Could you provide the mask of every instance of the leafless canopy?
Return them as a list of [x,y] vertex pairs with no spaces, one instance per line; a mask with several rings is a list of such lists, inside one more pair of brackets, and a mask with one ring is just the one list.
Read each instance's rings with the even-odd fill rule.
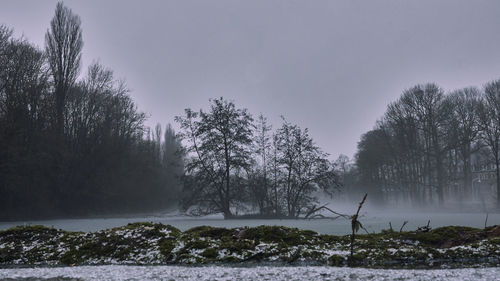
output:
[[56,98],[56,105],[58,129],[62,131],[63,110],[68,90],[74,83],[78,75],[81,61],[81,54],[83,46],[81,23],[79,16],[72,13],[70,9],[64,6],[62,2],[59,2],[56,7],[55,14],[50,24],[50,28],[45,35],[46,46],[46,50],[55,88]]

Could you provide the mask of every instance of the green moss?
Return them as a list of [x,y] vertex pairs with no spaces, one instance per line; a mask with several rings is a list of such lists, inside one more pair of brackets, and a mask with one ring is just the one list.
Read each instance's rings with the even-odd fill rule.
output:
[[[479,232],[479,229],[469,227],[453,226],[443,227],[437,228],[428,232],[401,232],[387,231],[375,234],[360,234],[356,236],[357,243],[361,244],[363,248],[396,248],[399,246],[395,243],[398,241],[403,244],[407,241],[417,242],[417,241],[425,246],[440,247],[446,242],[463,238],[468,234]],[[468,242],[474,242],[473,240]]]
[[233,252],[240,253],[245,250],[253,250],[255,249],[255,245],[254,241],[250,240],[236,239],[231,239],[233,238],[229,239],[225,239],[221,240],[220,247],[220,249],[226,249],[233,253]]
[[80,244],[78,248],[73,244],[70,251],[69,251],[60,258],[60,261],[65,264],[81,263],[88,259],[98,259],[113,258],[120,261],[128,259],[132,249],[135,246],[141,245],[132,239],[124,239],[121,237],[112,233],[101,232]]
[[313,231],[308,231],[300,230],[295,228],[291,228],[279,226],[260,226],[253,228],[247,228],[242,231],[240,235],[241,238],[246,239],[265,242],[270,243],[276,243],[283,242],[290,246],[296,246],[301,245],[308,244],[312,242],[313,238],[317,236],[317,233]]
[[177,262],[184,262],[192,258],[193,257],[189,254],[187,253],[183,253],[179,255],[178,255],[176,259],[174,260]]
[[41,225],[30,225],[26,226],[15,226],[3,231],[0,231],[0,236],[2,236],[12,234],[22,234],[28,232],[44,232],[49,231],[47,232],[57,231],[56,229],[48,227]]
[[202,256],[209,259],[215,259],[217,257],[217,253],[216,249],[209,247],[211,248],[207,248],[201,253],[201,257]]
[[61,256],[59,260],[61,264],[70,265],[76,264],[81,262],[82,258],[78,251],[76,249],[72,248]]
[[493,237],[495,238],[491,238],[487,240],[488,242],[488,244],[500,246],[500,237]]
[[160,240],[158,244],[160,253],[168,260],[171,259],[172,255],[171,256],[172,251],[175,247],[175,242],[170,239],[168,239],[164,238]]
[[348,264],[354,266],[365,264],[366,264],[366,261],[367,257],[366,252],[359,252],[353,254],[352,259],[350,256],[348,259]]
[[0,251],[0,263],[3,263],[8,264],[20,258],[21,256],[21,251],[20,247],[12,247],[6,246],[8,247],[1,248]]
[[133,223],[130,223],[125,226],[121,227],[117,227],[107,231],[111,233],[115,233],[118,231],[129,230],[136,231],[140,232],[143,237],[148,238],[154,237],[163,236],[162,230],[166,230],[169,232],[169,236],[175,237],[179,237],[181,233],[180,230],[170,225],[165,225],[160,223],[144,222],[137,222]]
[[16,226],[0,232],[0,239],[4,242],[16,242],[21,240],[24,241],[31,241],[34,239],[44,240],[48,240],[53,237],[60,233],[64,233],[64,231],[59,230],[39,225],[35,225],[31,226]]
[[418,241],[427,245],[434,246],[439,246],[443,243],[452,239],[458,239],[462,237],[468,233],[480,231],[479,229],[469,227],[453,226],[449,226],[445,227],[442,227],[434,229],[426,233],[418,232],[414,234],[414,239]]
[[315,261],[325,262],[326,260],[323,253],[318,251],[305,251],[302,253],[302,257],[310,260]]
[[150,222],[135,222],[133,223],[129,223],[125,226],[123,227],[119,227],[115,229],[134,229],[144,227],[154,227],[155,225],[154,223]]
[[298,247],[289,257],[286,261],[289,263],[292,263],[296,261],[302,256],[303,252],[303,247]]
[[169,232],[170,230],[170,236],[177,238],[180,237],[181,233],[182,233],[179,229],[174,227],[170,225],[162,225],[160,224],[163,228],[168,230]]
[[237,263],[242,261],[238,258],[233,256],[226,256],[224,257],[223,257],[220,261],[224,263]]
[[357,248],[366,249],[381,248],[387,246],[386,244],[386,240],[385,240],[378,236],[374,235],[358,235],[356,238],[355,243],[355,247]]
[[185,231],[185,235],[186,234],[199,237],[208,237],[214,239],[220,239],[225,236],[228,237],[232,236],[233,232],[233,230],[224,228],[220,228],[207,226],[198,226],[200,227],[195,227]]
[[328,263],[333,266],[343,266],[344,264],[345,258],[343,256],[335,255],[336,254],[332,255],[328,258]]
[[341,236],[329,235],[321,234],[323,235],[318,235],[318,237],[321,243],[336,244],[343,244],[350,243],[350,237],[348,236]]
[[204,249],[208,247],[209,245],[209,243],[207,241],[203,240],[196,240],[192,241],[187,244],[186,244],[185,248],[198,249]]
[[65,233],[59,238],[58,243],[61,244],[69,245],[70,247],[82,243],[80,242],[84,240],[84,233],[66,232],[68,233]]
[[268,242],[279,242],[286,233],[284,229],[280,227],[274,226],[271,227],[267,226],[260,226],[253,228],[246,228],[242,230],[240,234],[240,238]]
[[381,232],[381,234],[392,234],[397,233],[392,229],[382,229]]
[[[0,264],[8,264],[17,261],[26,264],[46,263],[52,261],[70,265],[93,262],[102,263],[110,259],[118,261],[134,261],[139,264],[151,262],[149,258],[142,257],[136,253],[158,249],[159,253],[155,256],[153,261],[162,263],[172,261],[177,263],[238,262],[259,262],[277,258],[287,262],[293,262],[301,258],[308,262],[341,266],[347,264],[347,259],[339,255],[326,256],[327,249],[348,250],[350,245],[350,236],[319,235],[314,232],[278,226],[261,226],[253,228],[228,229],[205,226],[193,228],[183,233],[177,229],[168,225],[149,223],[134,223],[125,226],[94,233],[67,232],[41,226],[16,227],[0,232]],[[418,232],[396,232],[386,231],[376,234],[356,235],[355,254],[349,265],[396,267],[400,266],[425,265],[437,261],[444,263],[466,264],[476,261],[486,261],[490,265],[499,264],[498,251],[500,247],[500,237],[494,237],[483,230],[465,227],[450,226],[435,229],[426,233]],[[236,253],[243,258],[228,256],[218,259],[217,252],[225,249],[230,253]],[[445,251],[434,249],[450,247],[455,245],[469,245],[474,251],[463,248],[452,248]],[[266,250],[256,250],[259,243],[267,243]],[[184,244],[183,248],[175,250],[179,240]],[[190,255],[195,250],[201,255]],[[62,253],[57,250],[62,249],[70,249]]]

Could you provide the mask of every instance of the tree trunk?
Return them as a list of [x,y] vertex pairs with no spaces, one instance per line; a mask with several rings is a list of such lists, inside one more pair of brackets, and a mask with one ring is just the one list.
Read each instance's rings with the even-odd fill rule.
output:
[[224,208],[223,212],[224,218],[224,219],[228,219],[233,217],[233,216],[228,205],[225,205]]
[[462,158],[464,164],[463,166],[464,186],[464,191],[462,195],[461,193],[461,197],[465,197],[465,198],[469,197],[472,193],[472,185],[471,164],[471,152],[470,144],[467,144],[464,148]]
[[224,144],[225,166],[225,196],[223,205],[224,207],[223,214],[224,212],[224,218],[226,219],[232,217],[232,214],[230,208],[230,203],[231,199],[230,194],[230,160],[229,149],[227,141],[227,140],[224,136]]
[[444,183],[443,178],[444,180],[443,169],[442,165],[443,166],[441,157],[437,156],[436,159],[437,171],[437,188],[438,202],[440,207],[442,207],[444,203],[444,195],[443,191],[444,187]]
[[496,169],[496,175],[497,193],[497,205],[500,209],[500,160],[498,156],[498,153],[496,153],[495,161]]

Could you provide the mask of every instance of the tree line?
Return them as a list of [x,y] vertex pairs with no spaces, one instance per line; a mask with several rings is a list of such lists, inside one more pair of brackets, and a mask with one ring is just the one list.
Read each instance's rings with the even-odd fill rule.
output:
[[85,76],[79,77],[83,44],[80,18],[62,3],[58,3],[45,38],[45,49],[40,49],[23,38],[14,38],[12,30],[6,26],[0,26],[0,219],[35,218],[58,216],[73,216],[140,211],[163,208],[176,202],[181,190],[179,179],[183,170],[182,156],[178,152],[181,145],[173,129],[168,124],[163,133],[160,124],[153,131],[145,126],[146,115],[137,109],[124,82],[114,79],[113,71],[96,62],[90,65]]
[[477,176],[473,176],[473,165],[494,164],[494,170],[496,190],[488,195],[500,205],[500,164],[499,153],[500,131],[500,79],[488,83],[482,88],[471,87],[460,89],[447,93],[440,87],[433,83],[414,86],[404,91],[398,100],[389,104],[384,115],[377,123],[374,129],[364,134],[359,142],[354,172],[356,183],[372,193],[379,201],[394,200],[408,202],[416,206],[443,205],[449,200],[470,201],[473,193],[473,183]]
[[207,111],[186,109],[184,115],[176,117],[176,121],[180,124],[181,130],[179,134],[185,145],[186,160],[183,181],[184,185],[183,208],[190,213],[198,215],[216,213],[223,213],[225,218],[235,217],[240,212],[248,213],[256,210],[260,217],[285,217],[296,218],[314,211],[317,203],[317,194],[321,191],[330,193],[339,188],[341,184],[333,163],[328,160],[328,154],[322,151],[314,142],[307,129],[303,129],[283,118],[281,126],[273,132],[267,120],[263,115],[259,115],[256,121],[246,109],[237,108],[234,102],[220,98],[210,100],[210,107]]

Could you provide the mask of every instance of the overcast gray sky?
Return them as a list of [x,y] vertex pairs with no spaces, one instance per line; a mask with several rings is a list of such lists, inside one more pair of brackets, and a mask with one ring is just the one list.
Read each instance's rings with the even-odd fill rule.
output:
[[[149,124],[173,122],[173,117],[182,114],[185,107],[196,109],[207,106],[209,98],[222,96],[235,101],[238,106],[247,108],[255,115],[262,113],[278,126],[281,114],[291,121],[309,129],[318,144],[335,159],[340,152],[353,157],[361,134],[371,129],[384,112],[387,104],[397,98],[403,90],[418,83],[435,82],[447,90],[474,85],[480,86],[490,80],[500,78],[500,1],[491,0],[459,1],[421,1],[359,1],[355,0],[335,1],[237,1],[233,0],[221,1],[120,1],[98,0],[75,1],[67,0],[65,4],[81,17],[84,37],[83,74],[87,65],[95,59],[114,70],[117,77],[125,78],[140,109],[150,114]],[[0,0],[0,22],[14,28],[16,36],[22,35],[41,47],[57,1]]]

